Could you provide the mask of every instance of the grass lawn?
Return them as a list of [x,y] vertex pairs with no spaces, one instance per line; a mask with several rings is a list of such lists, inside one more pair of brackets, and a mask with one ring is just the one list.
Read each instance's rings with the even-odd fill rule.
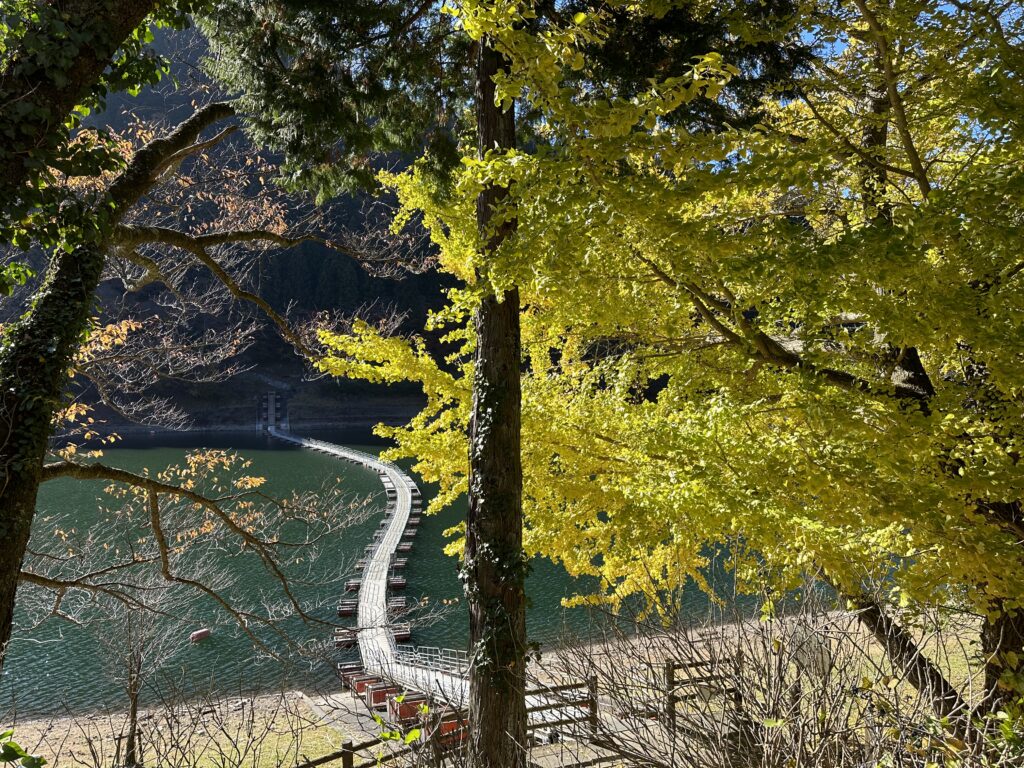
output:
[[[249,768],[278,768],[325,756],[338,750],[344,740],[343,734],[320,721],[301,697],[293,693],[212,704],[185,704],[173,710],[150,710],[140,713],[140,740],[143,762],[151,763],[158,754],[160,764],[168,767],[223,768],[242,766]],[[26,749],[47,759],[50,766],[66,768],[106,768],[123,762],[125,713],[57,717],[16,724],[14,738]]]

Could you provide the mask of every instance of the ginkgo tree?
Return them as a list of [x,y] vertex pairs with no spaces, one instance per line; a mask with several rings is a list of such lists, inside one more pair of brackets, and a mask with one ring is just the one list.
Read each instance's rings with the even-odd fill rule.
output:
[[[1024,680],[1024,517],[1021,510],[1022,275],[1020,82],[1022,21],[1019,9],[972,2],[892,4],[803,2],[795,25],[780,31],[813,42],[815,55],[788,93],[766,92],[759,123],[749,128],[706,132],[670,117],[694,98],[718,98],[737,69],[713,50],[695,61],[690,75],[653,81],[645,93],[624,98],[589,80],[586,54],[608,34],[601,12],[584,13],[537,33],[508,22],[514,4],[461,3],[461,23],[486,29],[512,63],[501,93],[526,100],[537,113],[537,152],[492,152],[481,162],[467,158],[450,195],[417,170],[387,177],[409,214],[422,214],[447,270],[467,281],[433,322],[462,347],[447,361],[433,361],[421,344],[381,337],[368,327],[327,339],[334,353],[321,364],[330,373],[379,381],[422,380],[429,404],[407,427],[388,430],[426,479],[442,483],[435,508],[465,492],[465,440],[473,337],[464,320],[484,287],[473,281],[480,250],[472,200],[488,182],[509,186],[518,229],[487,262],[492,286],[518,285],[522,297],[524,486],[527,548],[560,559],[572,573],[599,575],[612,605],[636,593],[656,604],[688,578],[703,582],[709,543],[729,544],[740,583],[791,587],[810,571],[853,597],[875,582],[904,605],[935,601],[965,606],[982,616],[990,704]],[[622,12],[658,15],[673,3],[611,3]]]

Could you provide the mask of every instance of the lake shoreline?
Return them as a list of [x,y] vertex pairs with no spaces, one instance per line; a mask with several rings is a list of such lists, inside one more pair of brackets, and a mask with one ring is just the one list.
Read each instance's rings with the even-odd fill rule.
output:
[[[286,406],[290,428],[294,431],[363,429],[368,433],[378,424],[397,426],[408,423],[425,405],[423,397],[395,396],[347,396],[338,398],[318,398],[308,397],[291,399]],[[215,408],[207,404],[202,407],[185,408],[191,422],[178,429],[129,422],[111,413],[103,413],[97,431],[122,435],[180,435],[229,432],[258,433],[264,427],[256,415],[255,399],[252,407]]]
[[[195,425],[177,429],[154,427],[138,424],[128,424],[113,427],[110,431],[122,435],[152,435],[159,436],[182,435],[192,435],[208,433],[257,433],[265,430],[265,426],[261,423],[255,421],[246,423],[235,423],[212,425]],[[343,419],[312,422],[290,423],[293,430],[322,430],[364,428],[371,429],[381,421],[375,419]]]
[[[106,463],[133,471],[179,464],[188,452],[200,446],[234,451],[252,461],[254,474],[268,478],[265,492],[285,496],[298,489],[313,492],[340,479],[354,494],[380,494],[379,477],[315,452],[294,449],[251,430],[226,429],[171,431],[127,437],[123,443],[107,447]],[[8,658],[10,673],[0,686],[5,702],[19,701],[20,716],[44,719],[72,712],[106,711],[121,701],[108,672],[99,667],[95,641],[88,632],[51,621],[39,629],[54,644],[50,650],[18,646]],[[425,516],[417,532],[415,549],[407,564],[407,596],[413,605],[445,606],[445,619],[417,625],[414,643],[425,646],[465,648],[468,620],[456,562],[443,553],[444,532],[465,516],[465,503],[462,499],[438,515]],[[291,688],[336,691],[333,664],[313,669],[308,679],[281,673],[276,666],[262,668],[263,681],[255,682],[246,660],[250,658],[251,645],[215,609],[203,606],[173,629],[184,634],[203,627],[215,627],[214,641],[190,647],[180,663],[190,680],[235,682],[226,686],[229,693],[251,695]],[[533,562],[527,585],[532,604],[527,619],[530,634],[548,650],[558,646],[561,634],[585,632],[590,622],[584,609],[564,609],[561,599],[597,588],[595,584],[574,580],[559,565],[540,558]],[[42,519],[74,510],[76,528],[83,531],[98,523],[100,488],[93,484],[60,481],[49,486],[41,498]],[[377,530],[378,520],[369,519],[323,546],[322,563],[354,561]],[[308,585],[307,601],[320,607],[324,621],[336,621],[334,600],[343,593],[343,578],[330,569],[332,587]],[[387,444],[383,438],[369,438],[369,430],[352,430],[352,435],[314,435],[336,443],[376,451]],[[242,568],[243,559],[229,559],[224,567],[240,570],[232,574],[241,600],[263,583]],[[324,633],[295,628],[300,639],[328,643]],[[298,435],[316,431],[313,421],[291,426]],[[424,499],[429,501],[435,491],[430,484],[422,484]],[[244,693],[236,687],[240,678],[248,680]]]

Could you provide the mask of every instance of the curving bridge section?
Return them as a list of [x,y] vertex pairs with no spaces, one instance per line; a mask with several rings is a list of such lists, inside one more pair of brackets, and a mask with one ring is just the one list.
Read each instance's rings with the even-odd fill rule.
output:
[[[465,652],[431,647],[417,647],[396,644],[388,609],[388,588],[392,563],[414,510],[421,504],[420,492],[414,481],[397,466],[368,453],[322,441],[298,436],[271,424],[266,431],[275,438],[366,467],[379,475],[387,493],[389,517],[367,549],[358,593],[356,637],[364,671],[460,708],[468,702],[470,659]],[[582,685],[566,685],[527,693],[526,701],[530,729],[550,725],[584,724],[590,729],[596,728],[596,688],[591,689],[588,700],[570,692]]]
[[468,693],[468,661],[464,654],[440,649],[420,649],[396,644],[388,612],[388,586],[392,561],[398,550],[415,506],[420,505],[420,493],[414,481],[397,466],[368,453],[322,441],[295,435],[276,426],[268,426],[267,432],[275,438],[366,467],[379,475],[387,493],[390,516],[386,520],[386,525],[367,549],[357,601],[357,641],[364,668],[369,672],[431,695],[439,695],[449,701],[465,701]]

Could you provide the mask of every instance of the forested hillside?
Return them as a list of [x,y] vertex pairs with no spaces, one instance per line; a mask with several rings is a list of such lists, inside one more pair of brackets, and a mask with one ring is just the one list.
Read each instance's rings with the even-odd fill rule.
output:
[[[329,315],[338,322],[358,316],[407,333],[423,327],[428,311],[441,309],[444,290],[453,280],[429,268],[433,248],[423,239],[409,238],[409,244],[387,244],[389,223],[378,201],[361,189],[351,193],[335,197],[324,213],[324,229],[353,236],[357,247],[336,249],[312,242],[301,243],[288,250],[268,249],[252,253],[243,268],[258,293],[278,312],[300,324]],[[258,398],[269,389],[282,390],[292,397],[300,395],[294,409],[300,419],[304,416],[322,425],[350,420],[352,405],[380,393],[355,383],[326,385],[304,359],[275,333],[272,320],[240,304],[227,314],[216,308],[200,312],[188,324],[205,332],[227,331],[241,323],[239,311],[261,341],[246,345],[230,357],[231,395],[226,398],[221,375],[206,381],[170,376],[151,381],[148,392],[183,410],[173,428],[250,427]],[[211,54],[205,37],[192,28],[179,31],[157,29],[150,53],[167,61],[167,77],[135,94],[113,93],[83,120],[85,126],[98,126],[130,141],[186,117],[197,98],[207,98],[221,87],[203,72],[203,62]],[[45,255],[31,251],[25,260],[36,273],[4,303],[1,316],[10,321],[25,311],[45,272]],[[98,286],[98,320],[115,324],[126,316],[122,281],[113,272]],[[82,379],[75,395],[112,428],[131,431],[135,417],[110,409],[94,386]],[[165,314],[165,299],[157,285],[134,290],[132,310],[136,316]],[[218,163],[221,173],[253,176],[255,172],[245,166],[250,156],[231,150]],[[190,204],[188,218],[193,228],[217,227],[217,207]],[[341,394],[351,398],[347,413],[335,414],[321,408],[321,397]],[[385,155],[373,161],[380,167],[402,168],[414,159],[414,153]],[[215,278],[197,271],[188,275],[197,294],[215,289]],[[398,387],[395,395],[415,401],[415,389]],[[262,173],[273,173],[271,159]],[[263,155],[273,159],[274,153],[264,149]],[[373,253],[360,251],[368,243]]]

